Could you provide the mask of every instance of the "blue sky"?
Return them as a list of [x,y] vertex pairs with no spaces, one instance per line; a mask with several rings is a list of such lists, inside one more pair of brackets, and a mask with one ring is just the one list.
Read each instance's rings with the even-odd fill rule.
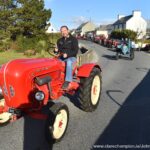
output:
[[118,14],[125,15],[131,15],[133,10],[140,10],[142,13],[143,18],[148,19],[150,19],[150,0],[73,0],[45,0],[45,7],[52,10],[52,16],[50,20],[50,21],[56,29],[58,29],[63,25],[68,25],[68,27],[72,29],[77,27],[82,23],[90,20],[96,24],[97,25],[104,24],[108,24],[113,22],[116,21],[117,17]]

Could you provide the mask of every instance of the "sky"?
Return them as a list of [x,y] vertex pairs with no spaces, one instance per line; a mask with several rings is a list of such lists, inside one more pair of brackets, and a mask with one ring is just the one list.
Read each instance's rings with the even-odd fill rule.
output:
[[150,0],[45,0],[45,8],[47,9],[51,9],[52,13],[52,17],[50,19],[51,24],[58,30],[62,25],[67,25],[70,29],[77,28],[80,24],[85,22],[87,21],[91,21],[97,25],[98,26],[103,24],[107,24],[115,22],[117,19],[118,14],[127,16],[132,14],[133,9],[134,10],[140,10],[142,13],[142,17],[145,19],[150,19]]

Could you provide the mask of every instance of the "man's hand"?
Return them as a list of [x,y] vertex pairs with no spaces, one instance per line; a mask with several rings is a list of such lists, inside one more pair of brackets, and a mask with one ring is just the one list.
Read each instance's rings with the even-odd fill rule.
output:
[[58,50],[57,46],[55,46],[54,51],[53,51],[55,55],[58,55],[59,50]]
[[63,55],[64,58],[67,58],[67,54],[65,52]]
[[56,46],[54,50],[56,52],[58,52],[58,48]]

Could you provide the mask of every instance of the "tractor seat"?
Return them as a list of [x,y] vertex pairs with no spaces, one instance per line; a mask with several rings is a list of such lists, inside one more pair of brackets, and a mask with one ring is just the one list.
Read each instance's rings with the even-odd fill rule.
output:
[[87,52],[88,50],[85,46],[80,43],[79,45],[79,49],[78,54],[83,54]]

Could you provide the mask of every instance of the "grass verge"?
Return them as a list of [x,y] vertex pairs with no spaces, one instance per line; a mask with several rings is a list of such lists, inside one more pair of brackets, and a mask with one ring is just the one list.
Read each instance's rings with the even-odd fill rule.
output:
[[2,64],[6,63],[11,60],[15,59],[26,58],[42,58],[51,57],[51,55],[50,54],[46,52],[39,54],[39,53],[33,56],[28,56],[24,55],[24,53],[19,52],[12,50],[14,51],[10,51],[0,52],[0,64]]

